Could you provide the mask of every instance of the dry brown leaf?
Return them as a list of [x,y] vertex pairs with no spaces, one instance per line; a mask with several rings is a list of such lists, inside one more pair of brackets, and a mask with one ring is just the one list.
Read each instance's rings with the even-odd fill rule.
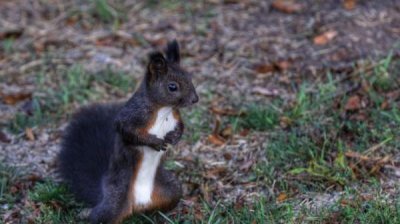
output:
[[380,106],[381,109],[384,110],[390,109],[390,105],[388,101],[388,100],[385,99]]
[[278,89],[274,89],[261,87],[254,87],[252,91],[253,94],[259,94],[265,96],[277,96],[281,94],[279,92]]
[[147,41],[151,43],[152,45],[157,47],[160,46],[165,46],[167,44],[167,40],[164,38],[158,38],[156,39],[148,39]]
[[220,108],[216,106],[212,106],[211,108],[210,106],[210,110],[214,113],[218,115],[227,116],[241,116],[245,115],[244,111],[237,110],[229,108]]
[[298,3],[294,0],[275,0],[272,4],[271,6],[277,10],[282,12],[290,14],[294,13],[298,13],[302,11],[304,7],[300,4]]
[[353,10],[355,8],[356,4],[356,0],[344,0],[343,5],[343,7],[347,10]]
[[19,38],[23,33],[24,30],[21,28],[10,28],[5,30],[1,29],[0,30],[0,40],[12,38],[13,39]]
[[276,62],[275,65],[280,71],[283,71],[289,69],[291,65],[291,62],[289,61],[278,61],[280,62]]
[[6,143],[10,143],[11,141],[4,132],[0,131],[0,142]]
[[266,73],[276,71],[276,66],[273,64],[258,64],[254,66],[253,70],[257,72],[258,73]]
[[227,127],[223,129],[220,133],[220,137],[221,136],[226,139],[231,138],[233,134],[233,130],[231,125],[228,125]]
[[25,130],[25,134],[28,140],[33,141],[35,140],[35,137],[31,128],[26,128]]
[[213,134],[212,134],[208,136],[208,141],[215,145],[220,146],[225,144],[225,139],[224,139],[221,137],[217,135]]
[[348,111],[350,111],[357,110],[361,108],[361,98],[357,95],[350,97],[347,101],[344,109]]
[[226,173],[227,169],[228,168],[224,167],[220,166],[222,167],[215,167],[208,170],[203,174],[204,177],[208,179],[215,179],[219,178],[219,177],[224,175]]
[[276,200],[278,204],[279,203],[280,203],[284,201],[288,198],[288,195],[286,193],[282,192],[278,195],[278,196]]
[[31,92],[21,92],[17,93],[13,93],[7,94],[0,93],[0,95],[2,98],[5,104],[11,105],[15,105],[17,103],[26,99],[31,98],[32,94]]
[[286,128],[290,126],[292,123],[293,122],[292,119],[288,118],[290,117],[283,116],[281,117],[280,118],[280,125],[282,128]]
[[244,128],[246,129],[241,130],[239,134],[239,135],[243,137],[247,136],[250,132],[250,129]]
[[223,158],[224,156],[225,160],[229,160],[227,161],[232,160],[233,157],[231,153],[226,152],[223,154]]
[[360,153],[351,151],[347,151],[346,153],[345,151],[345,156],[351,158],[358,159],[364,161],[372,160],[367,156],[363,155]]
[[400,90],[397,90],[390,92],[385,95],[390,99],[390,100],[395,101],[400,98]]
[[316,45],[324,45],[326,44],[335,38],[337,35],[338,34],[337,31],[331,30],[329,31],[327,31],[319,35],[314,37],[313,42]]

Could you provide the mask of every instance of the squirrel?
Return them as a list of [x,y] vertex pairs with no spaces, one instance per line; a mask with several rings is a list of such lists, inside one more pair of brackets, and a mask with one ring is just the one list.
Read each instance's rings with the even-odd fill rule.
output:
[[162,165],[162,160],[167,144],[175,145],[181,137],[185,128],[178,109],[196,104],[199,99],[192,81],[191,75],[180,67],[180,55],[178,43],[174,40],[168,43],[164,53],[157,51],[149,54],[149,60],[144,78],[131,98],[124,104],[117,104],[93,105],[82,109],[74,114],[64,134],[58,156],[60,176],[69,187],[76,199],[85,203],[91,207],[89,217],[90,223],[119,223],[132,214],[156,211],[169,211],[177,205],[182,195],[181,184],[172,173],[164,169]]

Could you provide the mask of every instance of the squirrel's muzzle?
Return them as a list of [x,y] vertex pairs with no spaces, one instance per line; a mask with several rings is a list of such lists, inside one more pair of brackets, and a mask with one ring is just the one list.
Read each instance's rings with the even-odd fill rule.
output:
[[199,98],[197,94],[195,93],[194,93],[191,98],[191,103],[194,104],[198,102],[199,100]]

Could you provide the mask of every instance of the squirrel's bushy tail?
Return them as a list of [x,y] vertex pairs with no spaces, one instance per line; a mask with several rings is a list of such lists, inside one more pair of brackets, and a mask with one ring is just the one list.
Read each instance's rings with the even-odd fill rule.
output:
[[97,204],[102,199],[102,188],[101,183],[103,174],[106,172],[113,149],[115,133],[113,126],[113,120],[120,107],[116,105],[95,105],[81,110],[73,116],[69,125],[66,130],[62,140],[61,149],[58,157],[59,167],[59,172],[62,178],[67,184],[77,199],[91,205]]

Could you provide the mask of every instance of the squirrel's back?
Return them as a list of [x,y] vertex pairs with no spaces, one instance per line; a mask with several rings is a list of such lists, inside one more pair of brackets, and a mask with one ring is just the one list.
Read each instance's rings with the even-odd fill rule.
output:
[[109,160],[113,150],[115,133],[113,125],[114,117],[121,107],[121,105],[113,104],[115,105],[95,105],[82,109],[73,116],[69,125],[66,129],[63,138],[61,146],[61,151],[58,158],[59,164],[59,172],[62,178],[67,184],[78,199],[90,205],[95,205],[102,199],[101,180],[103,175],[108,168]]

